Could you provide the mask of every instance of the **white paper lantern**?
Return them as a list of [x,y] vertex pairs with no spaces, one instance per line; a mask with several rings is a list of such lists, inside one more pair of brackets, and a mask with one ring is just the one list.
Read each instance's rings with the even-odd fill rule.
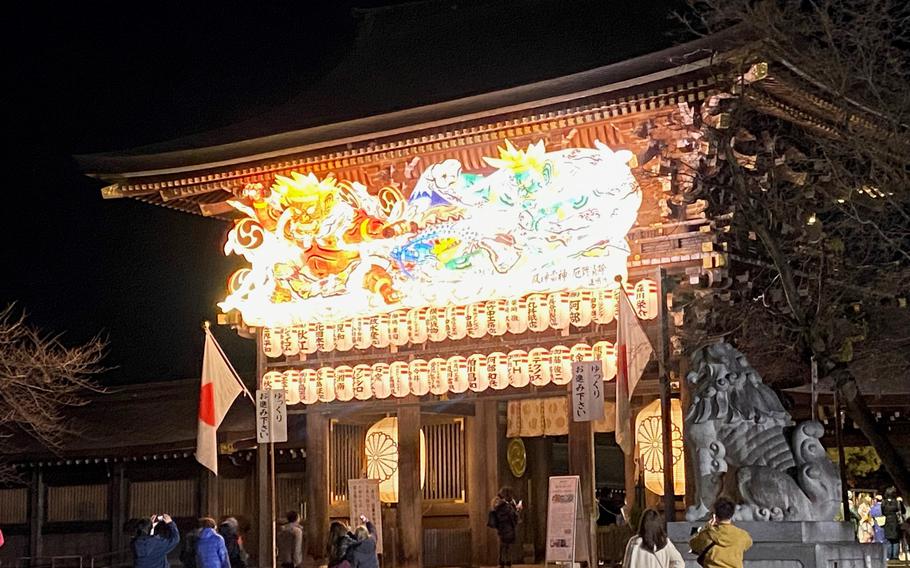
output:
[[410,341],[415,344],[420,344],[425,343],[428,339],[428,332],[426,316],[426,310],[415,308],[408,311],[408,325]]
[[506,300],[501,299],[486,301],[484,305],[487,318],[487,333],[492,336],[500,336],[507,332],[507,316],[508,310]]
[[571,354],[570,349],[564,346],[555,346],[550,350],[551,372],[552,382],[557,385],[564,385],[569,383],[572,375],[571,364]]
[[[660,401],[655,400],[640,411],[635,420],[635,439],[644,480],[645,487],[658,495],[663,495],[664,491],[663,471],[664,473],[662,417]],[[675,495],[685,495],[686,489],[683,428],[684,424],[680,399],[671,399],[671,448],[674,489]]]
[[306,354],[311,354],[316,352],[318,348],[317,333],[315,324],[309,323],[299,327],[300,341],[300,352]]
[[519,388],[527,386],[530,382],[529,367],[529,356],[527,352],[522,350],[514,350],[508,353],[509,373],[509,383],[512,387]]
[[372,365],[371,392],[376,399],[384,399],[389,397],[391,393],[391,385],[390,366],[386,363],[380,362]]
[[445,318],[446,336],[451,340],[460,340],[467,336],[467,318],[466,314],[467,310],[464,306],[450,306],[446,308]]
[[553,292],[548,295],[547,299],[550,319],[549,324],[551,328],[559,330],[567,329],[569,324],[569,307],[568,294],[563,292]]
[[550,313],[548,300],[546,295],[542,294],[531,294],[528,298],[527,302],[528,308],[528,326],[531,331],[538,332],[544,331],[550,327]]
[[506,388],[509,384],[509,372],[508,357],[503,353],[499,352],[495,352],[487,355],[487,370],[490,387],[496,390],[501,390]]
[[439,358],[433,358],[428,361],[429,373],[430,393],[436,395],[441,395],[446,393],[448,389],[447,363],[445,359]]
[[616,305],[613,291],[609,289],[602,289],[594,292],[592,299],[593,300],[592,309],[593,313],[592,318],[595,323],[602,324],[609,324],[614,320],[616,312]]
[[586,361],[591,361],[593,358],[591,345],[583,344],[577,344],[572,347],[570,351],[571,361],[575,362]]
[[421,359],[414,359],[409,364],[410,386],[411,393],[417,396],[423,396],[429,393],[430,386],[429,371],[428,365],[426,361]]
[[261,383],[261,389],[283,389],[285,380],[283,373],[276,371],[269,371],[263,375]]
[[614,345],[608,341],[598,341],[592,347],[592,357],[596,360],[601,360],[603,369],[603,377],[605,381],[613,380],[616,376],[616,358]]
[[641,319],[652,320],[658,316],[659,304],[659,300],[657,292],[657,284],[654,280],[644,279],[636,283],[634,290],[635,291],[633,303],[633,307],[637,316]]
[[398,310],[390,314],[389,331],[389,339],[391,344],[397,346],[402,346],[408,344],[410,337],[408,326],[407,311],[403,310]]
[[484,337],[487,333],[487,316],[485,304],[482,302],[472,304],[467,307],[466,317],[467,333],[472,338],[479,338]]
[[301,382],[302,388],[301,399],[304,404],[309,405],[315,404],[319,399],[317,389],[317,373],[315,369],[301,369]]
[[317,370],[317,396],[320,402],[327,403],[335,400],[335,392],[334,369],[330,367],[322,367]]
[[282,353],[286,356],[294,356],[300,353],[300,331],[298,327],[290,326],[292,327],[287,327],[282,330]]
[[371,347],[371,318],[361,317],[357,317],[352,320],[352,332],[354,347],[358,349],[366,349]]
[[353,368],[347,365],[343,365],[335,368],[335,392],[337,400],[344,402],[350,401],[354,398],[353,377]]
[[354,365],[353,372],[353,383],[354,397],[358,400],[362,401],[369,400],[372,396],[372,368],[368,365],[362,364]]
[[284,372],[285,383],[284,387],[286,402],[289,405],[295,405],[301,402],[301,375],[300,371],[294,370],[290,370]]
[[592,300],[593,294],[591,291],[582,290],[570,293],[569,298],[569,314],[570,324],[575,327],[585,327],[591,324],[593,316],[593,304]]
[[404,397],[410,394],[409,367],[408,363],[403,361],[396,361],[390,364],[391,392],[393,396],[399,398]]
[[520,334],[526,332],[528,328],[528,302],[526,298],[514,298],[507,301],[507,330],[513,334]]
[[[365,438],[365,450],[367,466],[367,478],[379,480],[379,494],[381,502],[390,503],[398,502],[399,474],[399,448],[398,421],[396,417],[387,417],[374,424],[367,432]],[[421,488],[424,486],[426,471],[426,445],[425,436],[422,429],[419,434],[419,453]]]
[[373,347],[380,348],[388,347],[390,343],[389,331],[390,323],[390,319],[388,314],[380,314],[370,318],[370,342]]
[[453,356],[447,360],[448,390],[453,393],[458,394],[463,393],[467,390],[469,385],[468,381],[467,358],[460,356]]
[[489,378],[487,366],[487,356],[480,354],[474,354],[467,357],[468,384],[471,391],[476,392],[481,392],[486,390],[489,386]]
[[262,335],[262,350],[265,355],[270,358],[275,358],[282,355],[282,333],[280,329],[268,328],[263,328]]
[[426,316],[427,330],[427,335],[429,340],[435,342],[443,341],[446,337],[445,308],[435,307],[427,308]]
[[353,335],[353,325],[351,320],[346,320],[339,323],[335,328],[335,348],[340,351],[348,351],[354,346]]
[[328,325],[317,322],[315,325],[316,331],[317,349],[321,352],[330,352],[335,350],[335,327],[332,325]]
[[529,370],[529,376],[531,384],[538,386],[545,386],[551,382],[551,364],[549,351],[543,348],[533,348],[528,352]]

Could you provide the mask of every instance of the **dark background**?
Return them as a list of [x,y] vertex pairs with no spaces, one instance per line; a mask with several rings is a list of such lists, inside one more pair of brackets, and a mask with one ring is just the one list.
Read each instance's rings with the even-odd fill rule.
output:
[[[28,313],[32,323],[74,345],[100,334],[109,339],[108,370],[101,378],[110,384],[198,377],[202,352],[201,322],[215,319],[228,276],[238,264],[220,253],[228,226],[224,223],[127,200],[101,200],[100,183],[78,173],[71,155],[129,148],[208,130],[253,117],[284,102],[333,68],[350,51],[356,30],[352,7],[373,7],[396,2],[361,0],[333,2],[241,3],[222,2],[203,5],[69,2],[13,8],[5,14],[6,91],[3,101],[6,142],[3,190],[5,227],[0,282],[0,305],[14,302]],[[641,46],[665,43],[667,1],[649,2],[645,14],[629,13],[629,2],[604,2],[604,10],[616,10],[626,21],[644,18],[654,22],[655,33],[640,35]],[[253,343],[239,338],[228,328],[214,331],[241,375],[252,375],[254,365]],[[513,1],[518,15],[522,1]]]

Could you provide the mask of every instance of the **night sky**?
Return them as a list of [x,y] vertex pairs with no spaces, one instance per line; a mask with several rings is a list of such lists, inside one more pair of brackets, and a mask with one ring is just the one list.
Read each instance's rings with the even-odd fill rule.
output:
[[[171,6],[166,3],[113,3],[71,2],[14,8],[5,15],[7,61],[11,63],[4,101],[6,136],[4,199],[7,223],[0,281],[0,304],[15,302],[30,315],[30,322],[50,332],[64,333],[64,341],[75,345],[101,333],[109,339],[108,371],[102,379],[111,384],[199,377],[202,347],[201,322],[216,319],[217,302],[224,294],[224,282],[238,262],[220,255],[227,224],[129,200],[101,200],[101,183],[78,174],[71,155],[130,148],[224,126],[256,115],[291,98],[302,87],[329,71],[349,50],[356,31],[350,8],[376,6],[395,2],[362,1],[270,3],[267,7],[247,2]],[[253,342],[237,338],[230,329],[216,329],[216,335],[242,375],[252,375],[254,358]]]

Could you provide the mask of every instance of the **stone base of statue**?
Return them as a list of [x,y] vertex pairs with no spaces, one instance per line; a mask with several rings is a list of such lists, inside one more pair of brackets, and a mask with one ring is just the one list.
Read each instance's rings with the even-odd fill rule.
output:
[[[887,563],[884,544],[860,544],[855,541],[852,525],[848,523],[816,521],[800,522],[736,522],[737,526],[749,532],[753,540],[753,547],[745,554],[745,568],[885,568]],[[705,523],[676,522],[668,524],[668,536],[686,560],[686,568],[700,568],[694,555],[689,552],[688,542],[693,530],[702,527]]]

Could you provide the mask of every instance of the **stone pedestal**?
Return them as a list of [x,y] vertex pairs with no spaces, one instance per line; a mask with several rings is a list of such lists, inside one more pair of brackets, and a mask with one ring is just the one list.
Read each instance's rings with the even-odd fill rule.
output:
[[[856,542],[851,524],[836,522],[742,522],[735,525],[749,532],[753,540],[753,546],[745,555],[745,568],[884,568],[886,564],[885,550],[882,544],[860,544]],[[689,552],[688,542],[693,529],[702,527],[704,523],[677,522],[668,524],[668,536],[686,560],[686,568],[699,568],[695,556]]]

